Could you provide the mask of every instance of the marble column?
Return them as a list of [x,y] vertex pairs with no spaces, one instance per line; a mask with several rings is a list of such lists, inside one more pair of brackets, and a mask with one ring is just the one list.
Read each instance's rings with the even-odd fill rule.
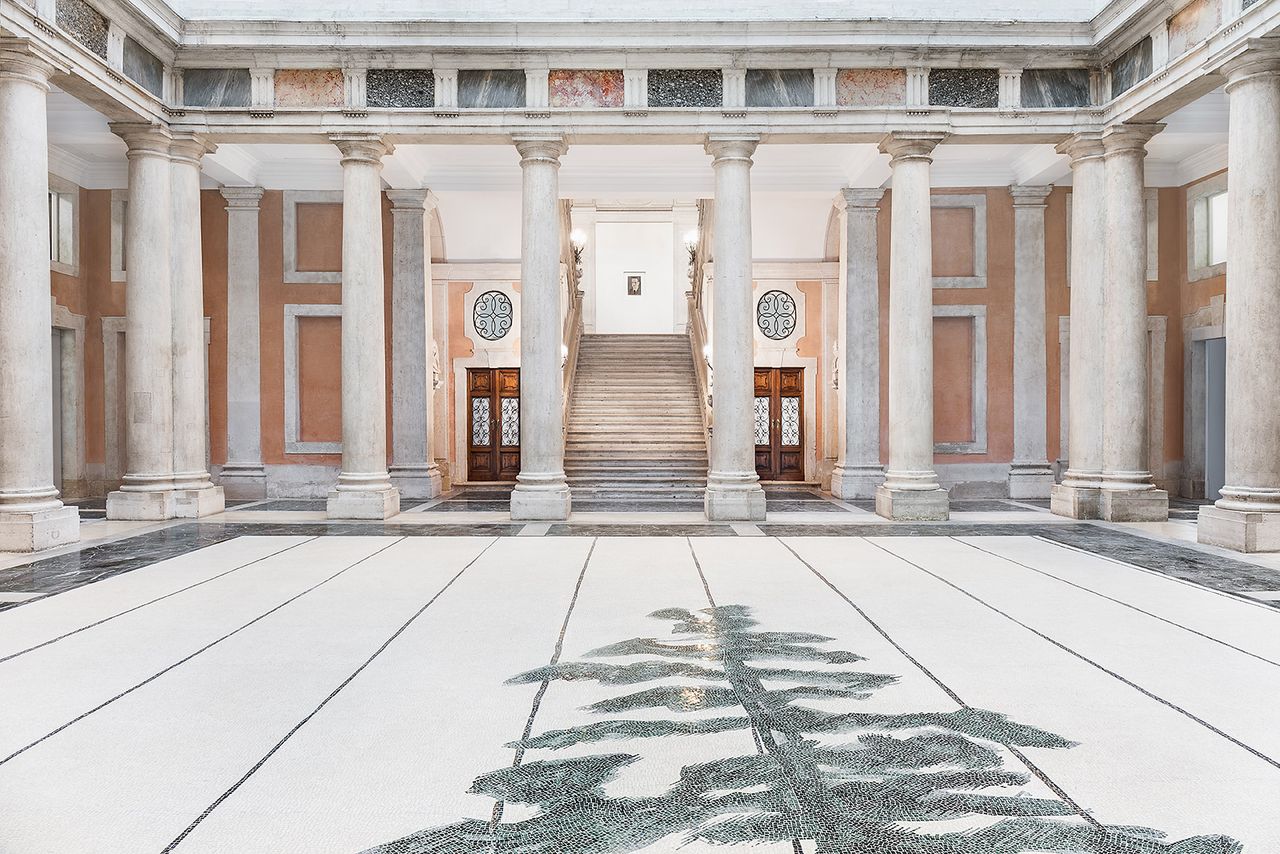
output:
[[1225,310],[1226,348],[1226,449],[1225,484],[1214,507],[1201,509],[1198,525],[1198,541],[1246,552],[1280,552],[1280,393],[1280,360],[1276,357],[1280,335],[1280,169],[1280,51],[1248,52],[1225,66],[1229,102],[1228,173],[1229,178],[1227,271],[1228,291]]
[[1013,355],[1014,451],[1008,482],[1009,496],[1016,499],[1048,499],[1055,481],[1047,459],[1047,358],[1046,341],[1045,202],[1052,186],[1011,186],[1014,209],[1014,351]]
[[391,385],[392,405],[392,483],[408,498],[429,499],[441,494],[441,474],[433,455],[433,389],[432,385],[433,295],[431,268],[430,214],[436,204],[435,196],[427,189],[388,190],[387,195],[392,204],[393,234]]
[[841,285],[839,307],[840,371],[839,395],[843,408],[844,430],[837,464],[832,473],[831,493],[840,499],[871,499],[884,478],[880,449],[880,334],[878,255],[878,206],[885,193],[883,189],[845,188],[837,203],[841,211]]
[[712,157],[715,177],[713,252],[716,280],[712,295],[712,366],[714,377],[714,422],[710,444],[710,464],[705,501],[706,517],[716,521],[757,521],[765,519],[766,507],[765,495],[755,468],[752,408],[754,395],[754,324],[750,168],[759,138],[742,136],[710,136],[705,148]]
[[882,152],[891,156],[890,328],[889,333],[889,456],[885,481],[876,490],[876,513],[893,520],[945,520],[949,518],[949,496],[934,471],[933,376],[933,304],[930,169],[933,149],[945,138],[941,133],[892,133],[879,144]]
[[1107,227],[1104,152],[1100,134],[1080,134],[1070,138],[1057,147],[1059,152],[1069,156],[1072,172],[1070,282],[1068,424],[1069,463],[1061,483],[1051,490],[1051,512],[1074,519],[1099,518],[1102,469],[1103,373],[1104,369],[1103,304],[1105,289],[1105,256]]
[[1154,486],[1152,473],[1147,470],[1149,383],[1146,277],[1147,259],[1144,177],[1145,143],[1163,127],[1159,125],[1118,125],[1103,133],[1107,209],[1104,315],[1103,414],[1103,468],[1100,517],[1109,521],[1158,521],[1168,519],[1168,494]]
[[567,149],[561,135],[516,136],[513,141],[520,155],[523,179],[521,286],[521,379],[520,422],[521,468],[511,499],[511,517],[515,520],[567,520],[571,509],[571,497],[564,470],[564,457],[561,290],[560,285],[560,226],[558,180],[559,159]]
[[108,519],[137,520],[160,520],[172,518],[177,514],[174,472],[174,345],[171,236],[174,229],[170,151],[173,140],[167,130],[148,124],[118,124],[111,127],[128,145],[130,203],[124,238],[127,263],[125,330],[126,470],[121,488],[107,497]]
[[48,217],[41,214],[48,206],[47,94],[52,66],[25,41],[0,38],[0,551],[32,552],[79,540],[78,510],[63,505],[53,479],[53,380],[51,372],[51,315]]
[[192,134],[176,135],[171,146],[172,231],[171,236],[171,280],[173,299],[173,397],[175,517],[196,518],[224,511],[224,490],[211,482],[208,467],[207,375],[204,318],[200,180],[200,160],[215,148]]
[[259,187],[224,187],[222,191],[228,215],[227,304],[227,459],[221,470],[219,480],[228,498],[249,499],[266,497],[266,476],[262,458],[260,384],[260,301],[259,206],[264,190]]
[[327,515],[333,519],[384,519],[399,513],[399,492],[391,483],[387,464],[385,306],[381,181],[382,159],[392,148],[376,135],[343,135],[330,137],[342,154],[343,190],[341,362],[342,382],[342,460],[338,483],[327,499]]

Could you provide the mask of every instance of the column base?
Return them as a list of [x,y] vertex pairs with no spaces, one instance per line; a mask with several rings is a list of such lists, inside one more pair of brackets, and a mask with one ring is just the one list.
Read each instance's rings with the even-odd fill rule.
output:
[[1069,485],[1064,483],[1052,486],[1050,498],[1050,509],[1053,514],[1074,519],[1100,519],[1101,488]]
[[117,490],[108,495],[106,504],[107,518],[111,520],[132,521],[162,521],[175,518],[177,514],[175,503],[176,492],[171,489],[152,491],[131,491]]
[[1272,552],[1280,551],[1280,512],[1260,512],[1229,510],[1210,505],[1200,510],[1197,523],[1197,542],[1217,546],[1245,553]]
[[538,485],[518,483],[511,493],[510,506],[510,516],[513,521],[564,521],[570,517],[572,501],[570,489],[561,477],[561,482]]
[[1103,488],[1101,492],[1100,505],[1100,519],[1112,522],[1151,522],[1168,520],[1168,493],[1158,489],[1111,489]]
[[427,466],[415,466],[391,467],[390,476],[392,484],[399,490],[402,497],[413,499],[432,499],[443,493],[443,481],[441,472],[436,464]]
[[79,517],[77,507],[60,505],[49,509],[34,511],[7,511],[0,509],[0,552],[16,552],[27,553],[40,551],[79,541]]
[[877,465],[848,465],[834,467],[831,476],[831,492],[833,496],[845,500],[874,498],[877,489],[884,479],[884,467]]
[[1008,481],[1009,498],[1014,499],[1040,499],[1051,498],[1051,493],[1055,485],[1055,481],[1052,471],[1046,462],[1042,463],[1012,464],[1009,474]]
[[222,468],[218,479],[226,498],[244,500],[263,499],[267,497],[266,474],[264,465],[258,464],[228,464]]
[[329,493],[326,506],[326,514],[329,519],[346,520],[384,520],[400,513],[398,490],[391,486],[380,489],[372,490],[352,490],[334,489]]
[[884,518],[896,521],[949,521],[949,493],[940,487],[927,490],[896,489],[882,484],[875,491],[876,513]]
[[220,513],[225,510],[225,497],[223,488],[212,484],[200,488],[177,490],[173,493],[175,518],[199,518]]
[[753,482],[744,478],[742,482],[722,483],[713,481],[709,483],[705,493],[704,510],[707,519],[711,521],[764,521],[766,517],[766,495],[756,476],[752,473]]

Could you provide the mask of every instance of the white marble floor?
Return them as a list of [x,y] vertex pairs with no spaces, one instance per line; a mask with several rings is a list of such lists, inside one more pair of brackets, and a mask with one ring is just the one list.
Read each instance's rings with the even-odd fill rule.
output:
[[1035,536],[797,537],[430,537],[242,536],[0,612],[0,852],[11,854],[424,852],[839,851],[962,854],[1071,851],[1275,854],[1280,839],[1280,610]]

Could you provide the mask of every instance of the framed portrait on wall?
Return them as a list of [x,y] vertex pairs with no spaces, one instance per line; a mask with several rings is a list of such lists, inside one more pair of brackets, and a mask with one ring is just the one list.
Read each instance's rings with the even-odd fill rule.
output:
[[640,296],[642,293],[642,273],[627,273],[626,278],[627,296]]

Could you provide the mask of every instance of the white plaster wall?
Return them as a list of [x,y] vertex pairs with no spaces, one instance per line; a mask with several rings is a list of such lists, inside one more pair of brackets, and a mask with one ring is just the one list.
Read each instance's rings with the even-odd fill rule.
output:
[[444,242],[448,246],[449,261],[502,260],[519,259],[521,254],[522,195],[518,188],[514,191],[483,191],[479,192],[447,191],[437,192]]
[[[674,332],[673,227],[669,222],[597,223],[595,233],[595,278],[596,314],[595,331],[600,334],[670,334]],[[627,296],[625,276],[629,273],[642,273],[643,279],[641,296]]]
[[832,192],[756,192],[752,195],[752,247],[754,260],[807,260],[822,259],[825,254],[825,240],[831,206]]

